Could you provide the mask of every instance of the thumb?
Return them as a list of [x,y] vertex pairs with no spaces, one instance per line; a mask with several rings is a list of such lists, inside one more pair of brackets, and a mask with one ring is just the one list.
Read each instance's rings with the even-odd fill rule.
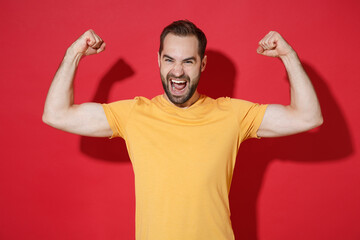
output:
[[258,46],[257,51],[257,53],[262,54],[264,52],[264,48],[263,48],[260,46]]

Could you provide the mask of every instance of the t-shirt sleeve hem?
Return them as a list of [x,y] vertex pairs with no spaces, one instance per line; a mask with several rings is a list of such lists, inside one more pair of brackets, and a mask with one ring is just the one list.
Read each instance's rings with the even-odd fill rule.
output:
[[103,109],[105,113],[106,117],[112,131],[112,135],[108,138],[111,139],[116,137],[120,137],[119,136],[117,129],[115,125],[115,120],[113,114],[111,112],[110,108],[108,104],[102,104]]
[[260,106],[259,113],[258,112],[259,116],[260,117],[257,117],[254,123],[254,125],[255,133],[254,138],[261,139],[261,138],[257,133],[260,127],[264,117],[266,110],[268,106],[268,104],[264,104]]

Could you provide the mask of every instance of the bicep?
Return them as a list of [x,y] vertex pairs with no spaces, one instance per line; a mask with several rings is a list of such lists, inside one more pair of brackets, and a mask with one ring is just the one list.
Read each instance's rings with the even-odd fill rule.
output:
[[289,106],[287,106],[276,104],[270,104],[267,108],[264,115],[262,122],[256,134],[260,137],[276,137],[290,135],[306,131],[312,128],[310,124],[303,120],[301,116]]
[[110,126],[107,120],[105,113],[101,104],[97,103],[84,103],[79,105],[74,105],[70,108],[56,121],[57,123],[54,127],[64,131],[76,134],[85,136],[100,137],[109,137],[113,134]]

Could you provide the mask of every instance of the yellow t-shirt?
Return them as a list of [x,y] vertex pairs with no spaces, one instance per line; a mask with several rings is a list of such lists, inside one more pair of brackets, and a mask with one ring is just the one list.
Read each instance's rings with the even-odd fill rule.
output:
[[113,137],[121,137],[125,139],[129,155],[133,166],[135,178],[136,210],[136,240],[229,240],[234,239],[230,218],[229,202],[228,198],[236,156],[241,142],[248,138],[257,137],[256,133],[261,123],[267,105],[261,105],[237,99],[225,98],[213,99],[202,95],[199,100],[188,108],[178,108],[167,101],[164,96],[160,95],[150,100],[143,97],[137,97],[132,100],[125,100],[103,105],[108,120],[113,132]]

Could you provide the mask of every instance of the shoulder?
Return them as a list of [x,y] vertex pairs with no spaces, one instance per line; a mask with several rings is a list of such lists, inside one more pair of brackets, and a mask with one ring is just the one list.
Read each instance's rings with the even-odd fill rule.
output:
[[237,112],[242,109],[242,110],[251,108],[254,105],[256,105],[256,103],[240,99],[237,99],[229,97],[221,97],[214,99],[210,97],[206,96],[205,95],[202,102],[202,106],[203,105],[211,106],[220,110],[233,111]]
[[219,106],[220,108],[224,108],[241,109],[245,109],[250,107],[256,103],[251,102],[246,100],[233,98],[229,97],[219,97],[221,98],[213,99],[213,104],[215,104]]
[[105,112],[110,111],[116,113],[123,113],[130,112],[135,109],[137,109],[150,104],[150,100],[144,97],[141,97],[139,96],[132,99],[130,99],[120,100],[104,104],[102,104],[103,108],[104,108]]
[[254,104],[250,101],[229,97],[221,97],[214,99],[207,97],[207,98],[212,100],[216,102],[216,103],[220,105],[223,104],[239,105],[243,105]]
[[239,115],[244,117],[250,115],[256,115],[260,114],[260,115],[264,113],[268,105],[267,104],[263,104],[252,102],[247,100],[232,98],[228,98],[226,101],[229,106],[230,104],[230,106],[235,114]]
[[130,99],[118,100],[113,102],[102,104],[105,105],[110,105],[114,107],[118,106],[127,105],[135,105],[148,104],[152,101],[148,99],[148,98],[140,96],[137,96],[132,99]]
[[229,101],[232,106],[237,107],[246,107],[251,106],[255,104],[256,104],[256,103],[246,100],[233,98],[229,98]]
[[267,106],[266,104],[262,104],[246,100],[240,99],[230,98],[229,103],[230,101],[230,103],[234,109],[243,110],[247,111],[247,110],[252,108],[263,107]]

